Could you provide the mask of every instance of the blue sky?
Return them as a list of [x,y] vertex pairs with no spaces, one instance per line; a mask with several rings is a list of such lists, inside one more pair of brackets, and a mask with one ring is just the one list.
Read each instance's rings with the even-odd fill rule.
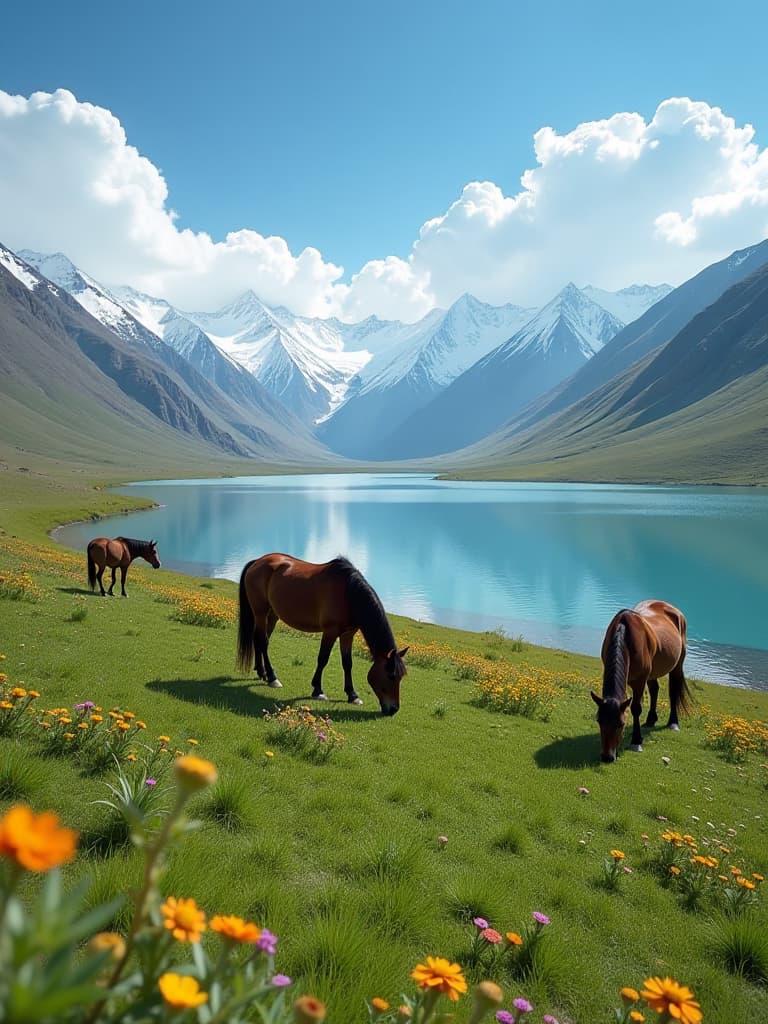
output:
[[216,240],[241,228],[284,238],[293,254],[315,246],[326,261],[345,267],[345,282],[368,260],[407,256],[423,222],[444,214],[469,182],[491,180],[509,197],[520,191],[520,174],[534,166],[533,134],[545,124],[566,135],[580,124],[635,110],[648,122],[663,99],[683,95],[719,107],[738,124],[753,123],[762,146],[768,129],[768,77],[763,73],[768,22],[766,3],[588,3],[412,2],[170,3],[139,1],[126,4],[83,2],[4,6],[0,58],[0,89],[27,97],[36,90],[68,89],[81,101],[107,108],[121,123],[129,140],[164,176],[177,226],[208,233]]

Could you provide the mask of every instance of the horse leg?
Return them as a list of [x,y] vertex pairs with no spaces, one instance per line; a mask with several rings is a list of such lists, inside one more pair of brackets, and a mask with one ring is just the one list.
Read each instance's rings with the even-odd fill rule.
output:
[[355,631],[345,633],[341,636],[339,641],[342,666],[344,674],[344,687],[348,703],[358,705],[362,705],[363,701],[355,691],[352,676],[352,645]]
[[277,677],[269,659],[268,652],[269,639],[277,619],[269,608],[265,620],[264,628],[256,633],[257,651],[260,641],[263,660],[263,666],[267,685],[272,688],[281,688],[282,684]]
[[642,752],[642,736],[640,724],[640,717],[642,709],[642,699],[643,687],[639,691],[633,690],[632,702],[630,706],[633,720],[633,729],[630,747],[631,751]]
[[670,716],[667,724],[667,728],[674,731],[679,731],[680,727],[678,715],[678,701],[679,695],[685,693],[685,682],[681,659],[677,666],[669,673],[670,705]]
[[312,690],[311,696],[316,699],[323,700],[328,700],[322,689],[322,673],[329,659],[332,648],[336,640],[337,636],[336,632],[327,631],[322,634],[320,647],[317,658],[317,666],[311,682]]
[[125,582],[127,574],[127,566],[125,567],[121,567],[121,596],[126,597],[128,596],[125,589]]
[[111,567],[111,584],[108,590],[108,595],[113,597],[113,590],[116,580],[116,567]]
[[96,577],[100,590],[100,596],[107,596],[103,585],[102,579],[106,566],[104,565],[98,569]]
[[650,698],[650,708],[645,723],[645,727],[654,727],[658,720],[657,705],[657,699],[659,691],[659,684],[657,680],[649,680],[647,684]]

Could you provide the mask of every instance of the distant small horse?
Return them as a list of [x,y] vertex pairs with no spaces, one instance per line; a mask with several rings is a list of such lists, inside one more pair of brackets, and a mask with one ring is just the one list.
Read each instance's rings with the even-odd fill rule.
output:
[[91,591],[95,590],[97,581],[102,596],[106,596],[102,581],[105,568],[111,568],[111,584],[107,593],[112,597],[118,567],[121,571],[121,595],[127,597],[125,583],[128,567],[135,558],[140,557],[146,560],[156,570],[161,564],[158,557],[157,546],[154,540],[144,541],[121,537],[113,539],[102,537],[90,541],[87,548],[88,579]]
[[374,660],[367,677],[386,717],[398,712],[400,681],[407,671],[403,659],[408,648],[397,651],[394,636],[380,599],[361,573],[344,557],[320,564],[310,563],[279,553],[270,553],[246,564],[240,577],[237,664],[244,671],[249,671],[252,663],[259,677],[273,687],[281,687],[268,656],[269,639],[278,620],[299,631],[323,633],[316,668],[312,681],[312,697],[323,701],[322,674],[335,641],[339,639],[347,703],[362,704],[352,681],[352,644],[355,633],[360,630]]
[[[652,727],[658,720],[657,709],[658,679],[665,674],[669,674],[670,716],[667,728],[679,731],[678,710],[688,713],[692,697],[682,669],[686,651],[686,620],[682,612],[664,601],[648,600],[638,603],[633,610],[624,609],[615,615],[605,634],[601,655],[604,667],[602,698],[591,692],[591,697],[598,707],[597,717],[601,736],[601,761],[609,763],[614,761],[623,736],[627,708],[631,705],[633,728],[630,750],[642,752],[640,721],[643,693],[647,683],[650,696],[650,707],[645,726]],[[626,697],[628,685],[633,697]]]

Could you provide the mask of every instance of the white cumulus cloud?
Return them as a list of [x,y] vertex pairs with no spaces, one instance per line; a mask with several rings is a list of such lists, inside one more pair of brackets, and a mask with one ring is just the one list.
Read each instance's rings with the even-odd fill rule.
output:
[[466,290],[489,302],[543,303],[569,280],[612,289],[636,282],[677,284],[711,262],[768,235],[768,151],[759,147],[751,124],[740,125],[715,106],[681,97],[663,101],[648,121],[639,113],[621,112],[603,120],[584,122],[565,134],[544,126],[533,135],[533,166],[520,175],[520,190],[509,196],[494,182],[468,182],[449,209],[421,225],[407,259],[391,256],[345,272],[310,246],[295,256],[284,239],[243,227],[216,241],[206,233],[178,227],[164,176],[129,143],[118,118],[108,110],[77,100],[69,91],[23,97],[0,92],[0,240],[11,247],[63,252],[100,281],[127,284],[164,297],[184,308],[215,308],[250,287],[269,304],[285,305],[301,314],[359,320],[370,314],[414,321],[436,305],[447,306]]

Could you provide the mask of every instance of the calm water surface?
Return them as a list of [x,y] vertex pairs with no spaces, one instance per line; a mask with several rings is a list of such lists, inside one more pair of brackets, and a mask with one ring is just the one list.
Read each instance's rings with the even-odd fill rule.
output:
[[[334,475],[139,482],[120,489],[121,493],[152,497],[161,508],[114,519],[104,532],[156,539],[164,565],[182,571],[237,580],[245,562],[269,551],[282,551],[316,562],[344,553],[364,572],[389,610],[423,620],[478,630],[499,627],[535,643],[598,654],[603,633],[613,613],[642,599],[658,596],[679,606],[688,615],[690,640],[689,673],[726,683],[768,688],[768,494],[748,489],[436,481],[425,474]],[[82,549],[94,534],[93,522],[65,527],[55,535],[62,543]]]

